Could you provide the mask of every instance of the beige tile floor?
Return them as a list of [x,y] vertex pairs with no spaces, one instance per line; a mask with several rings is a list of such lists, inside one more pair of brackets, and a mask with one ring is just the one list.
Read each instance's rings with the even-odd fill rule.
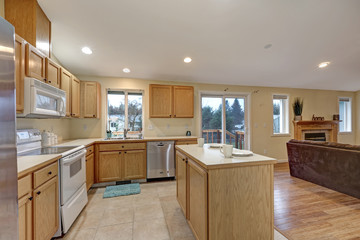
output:
[[[141,184],[141,193],[137,195],[125,196],[103,199],[102,196],[105,188],[94,188],[89,191],[89,201],[87,205],[64,238],[64,240],[141,240],[191,240],[195,239],[189,227],[176,199],[176,181],[167,182],[147,183]],[[287,239],[275,230],[275,240],[285,240]]]

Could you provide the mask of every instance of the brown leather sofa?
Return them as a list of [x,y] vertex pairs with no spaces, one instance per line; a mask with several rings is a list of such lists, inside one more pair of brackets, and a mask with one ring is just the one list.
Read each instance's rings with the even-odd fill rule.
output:
[[299,178],[349,195],[360,199],[360,146],[356,145],[324,142],[306,141],[292,140],[288,141],[287,145],[288,157],[291,177],[292,176]]

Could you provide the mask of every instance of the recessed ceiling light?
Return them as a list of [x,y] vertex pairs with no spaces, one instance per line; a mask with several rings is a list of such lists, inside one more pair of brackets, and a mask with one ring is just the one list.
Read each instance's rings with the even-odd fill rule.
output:
[[124,68],[123,71],[125,73],[130,73],[131,72],[129,68]]
[[184,58],[184,61],[185,63],[189,63],[193,60],[189,57],[185,57],[187,58]]
[[319,68],[323,68],[327,67],[330,63],[331,62],[323,62],[318,65]]
[[82,50],[83,53],[88,55],[92,54],[92,50],[88,47],[83,47]]

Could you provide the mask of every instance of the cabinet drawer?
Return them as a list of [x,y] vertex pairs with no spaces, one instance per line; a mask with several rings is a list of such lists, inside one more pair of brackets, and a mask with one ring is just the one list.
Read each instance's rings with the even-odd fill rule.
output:
[[39,170],[35,172],[34,173],[34,188],[36,188],[52,178],[58,174],[58,163],[56,162],[52,164]]
[[19,199],[32,191],[32,181],[31,174],[30,174],[18,180],[18,197]]
[[186,145],[193,144],[197,144],[197,139],[192,139],[194,140],[178,140],[174,143],[177,145]]
[[94,151],[94,146],[92,145],[86,148],[87,153],[86,151],[86,156],[87,156],[93,153]]
[[145,149],[145,143],[119,143],[117,144],[100,144],[99,147],[99,151],[110,151],[127,150],[132,150]]

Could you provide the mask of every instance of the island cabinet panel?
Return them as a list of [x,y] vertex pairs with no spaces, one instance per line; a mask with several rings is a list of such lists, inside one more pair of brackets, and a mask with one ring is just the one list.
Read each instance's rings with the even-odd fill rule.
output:
[[99,182],[118,181],[122,180],[121,167],[121,156],[122,152],[116,152],[101,152],[99,153],[98,170],[98,178]]
[[34,198],[34,207],[33,211],[34,215],[34,240],[46,240],[51,239],[57,230],[59,225],[59,210],[58,187],[58,175],[34,190],[33,194]]
[[174,86],[173,89],[174,89],[173,93],[174,95],[173,100],[174,98],[173,105],[173,113],[175,118],[193,118],[194,116],[194,90],[192,86]]
[[172,86],[166,85],[159,85],[151,84],[149,88],[150,88],[149,92],[150,92],[149,96],[150,102],[150,118],[168,118],[172,117]]
[[90,153],[92,154],[86,156],[86,180],[87,190],[89,190],[94,183],[94,153]]
[[26,44],[25,40],[20,37],[17,35],[15,35],[15,71],[16,93],[16,109],[17,113],[22,113],[24,109],[24,87],[25,67],[25,44]]
[[[189,220],[189,224],[195,235],[197,239],[207,239],[208,228],[207,230],[208,223],[208,219],[207,212],[208,211],[207,204],[208,199],[207,190],[207,172],[191,160],[188,160],[189,176],[189,214],[188,218]],[[232,239],[230,238],[218,238],[221,239]]]
[[186,195],[187,187],[187,160],[185,156],[177,151],[176,154],[176,173],[177,195],[177,199],[182,210],[185,216],[187,216],[186,210],[187,208],[187,198],[186,200],[187,193]]
[[33,224],[32,203],[32,199],[33,199],[30,193],[18,200],[18,212],[19,232],[19,240],[31,240],[33,239],[32,222]]
[[144,150],[133,150],[131,151],[124,151],[122,163],[123,163],[123,168],[124,174],[123,176],[124,180],[138,179],[142,179],[146,178],[146,151]]

